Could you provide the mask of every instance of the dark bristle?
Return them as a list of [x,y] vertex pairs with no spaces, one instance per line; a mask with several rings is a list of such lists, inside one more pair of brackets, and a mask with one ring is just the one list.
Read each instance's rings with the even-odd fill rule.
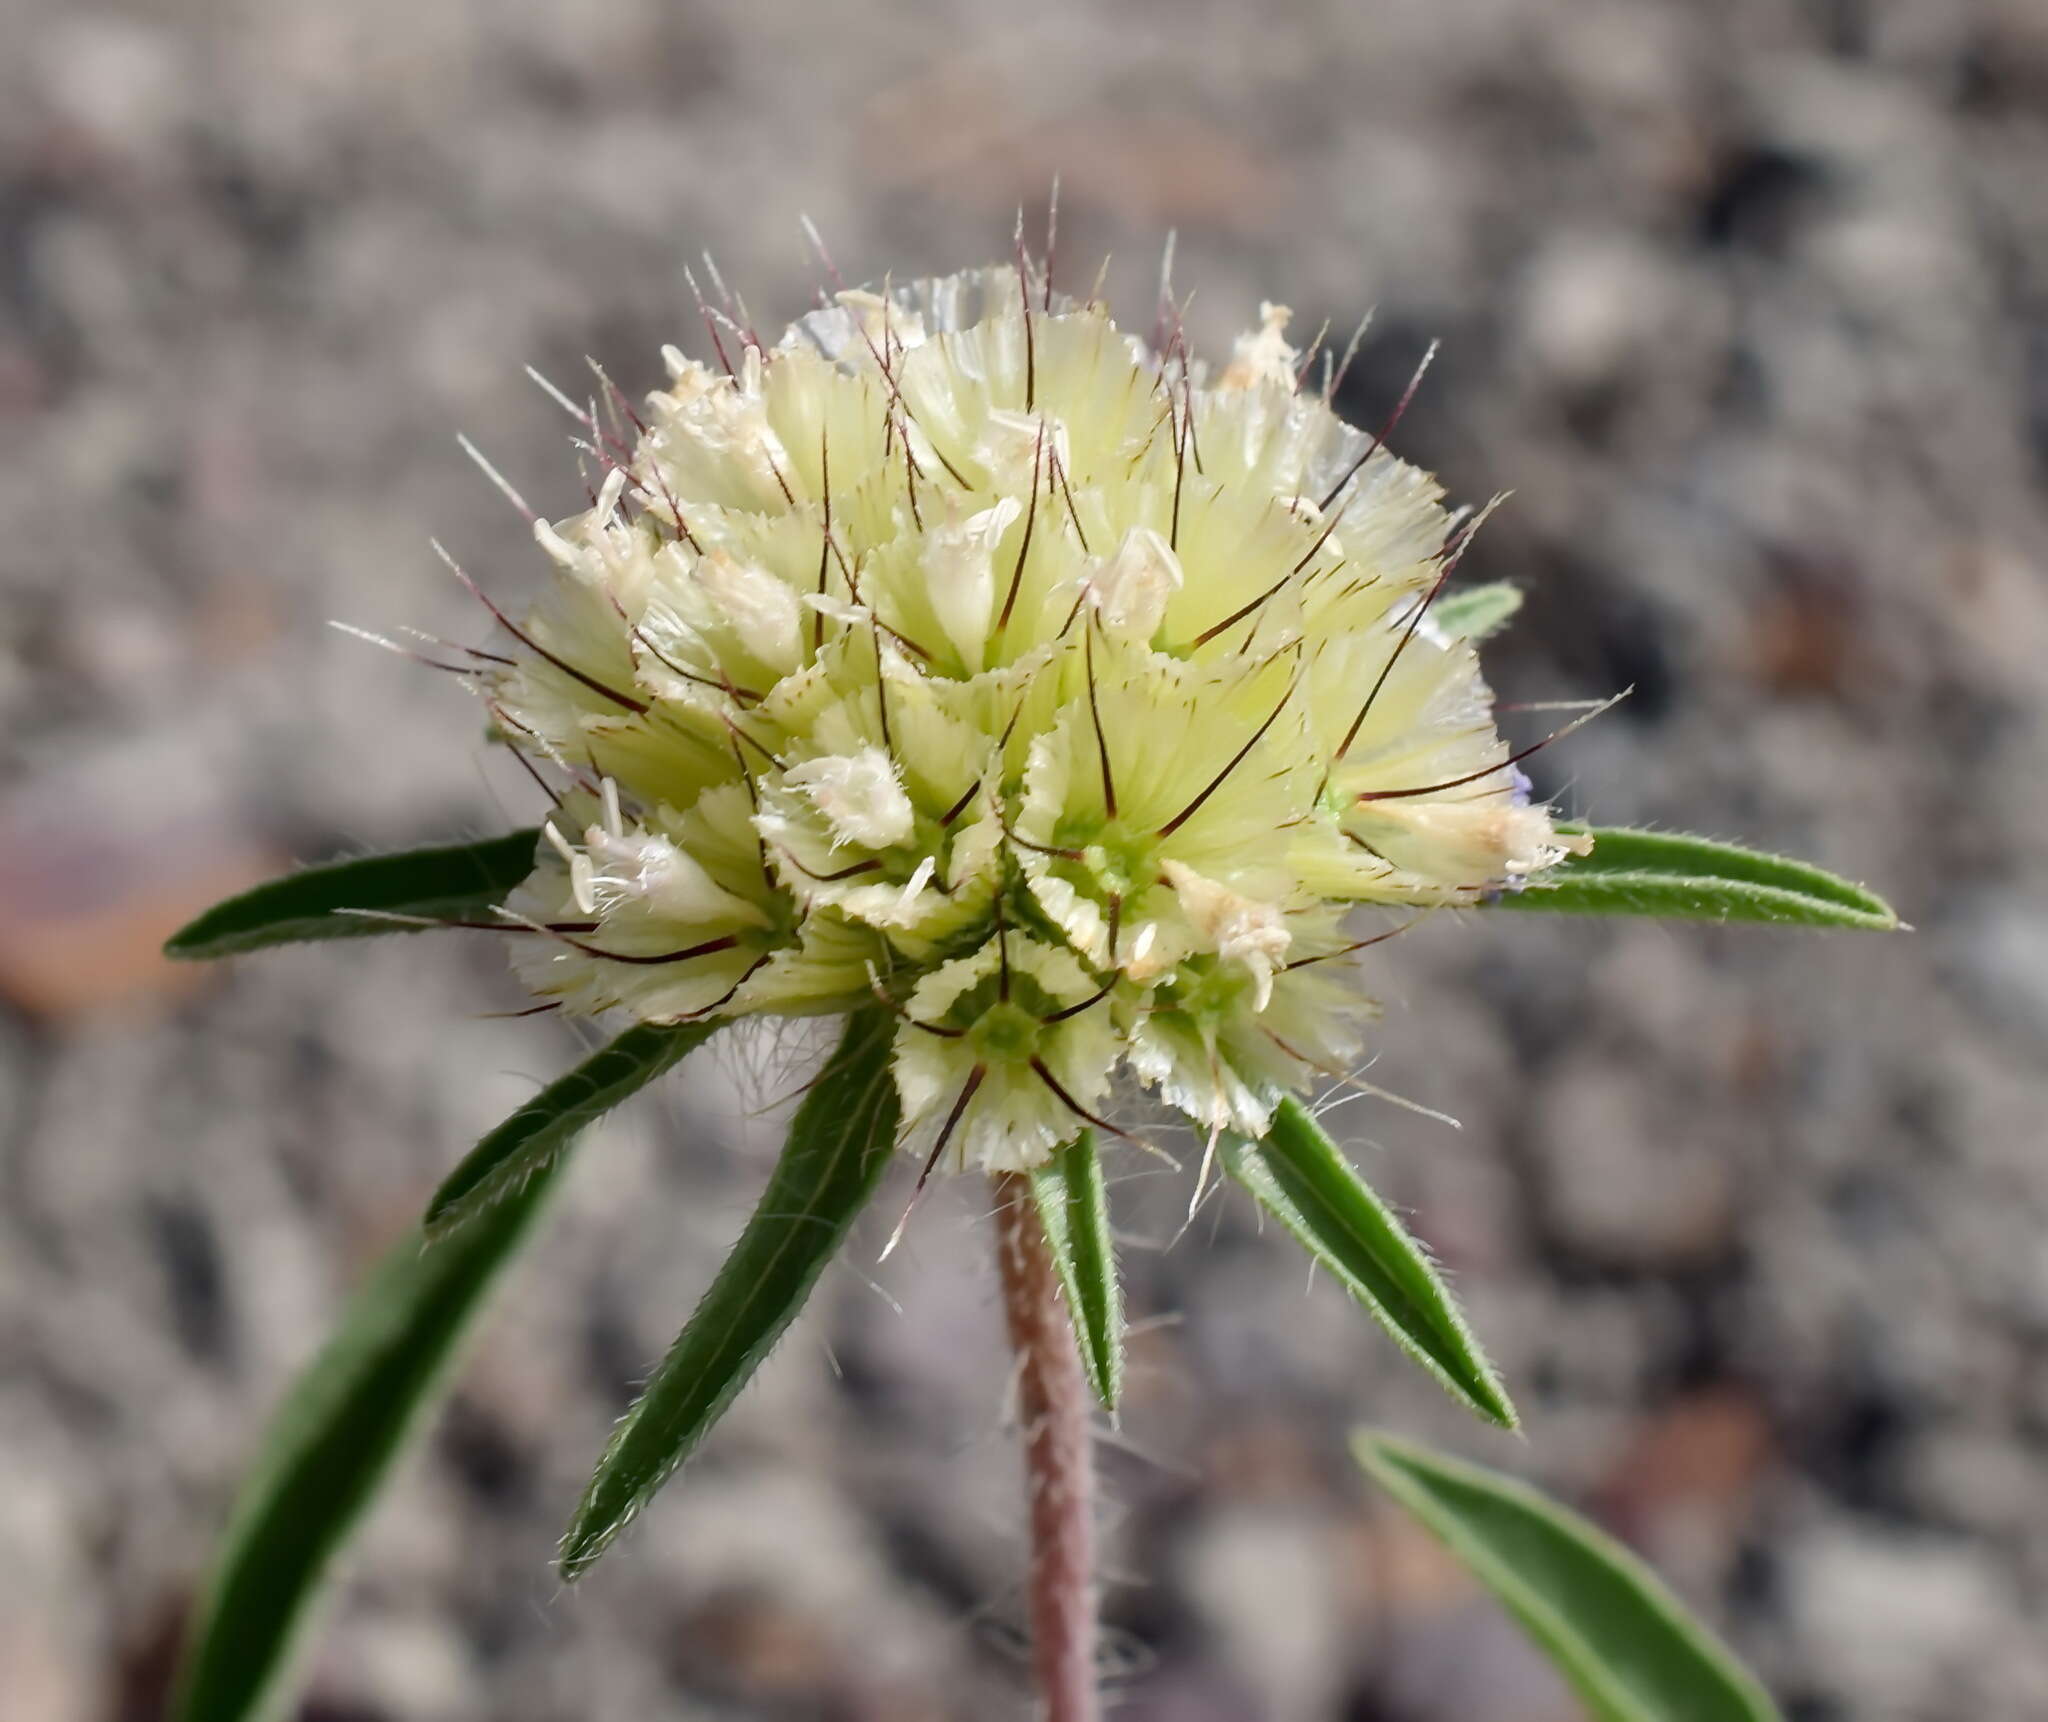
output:
[[1056,448],[1051,455],[1051,470],[1053,478],[1062,492],[1077,539],[1084,554],[1093,554],[1079,516],[1063,463],[1059,460]]
[[1074,1004],[1062,1008],[1041,1019],[1042,1023],[1048,1026],[1071,1019],[1107,998],[1114,989],[1120,976],[1112,975],[1111,979],[1105,983],[1093,994]]
[[880,624],[874,623],[872,633],[876,662],[876,690],[880,732],[884,751],[895,759],[887,690],[887,671],[883,655]]
[[691,532],[666,477],[658,461],[651,461],[660,484],[662,496],[673,514],[676,527],[681,539],[689,544],[692,551],[701,557],[703,549]]
[[1538,741],[1513,752],[1497,764],[1438,783],[1400,790],[1360,792],[1356,799],[1359,803],[1420,797],[1463,786],[1512,767],[1552,744],[1572,734],[1610,709],[1631,690],[1625,690],[1599,706],[1555,730]]
[[949,828],[973,801],[982,787],[982,781],[978,779],[971,782],[955,802],[944,812],[939,821],[941,828]]
[[780,849],[784,859],[807,878],[817,883],[835,883],[881,870],[883,863],[879,858],[872,857],[828,873],[815,872],[806,866],[785,846]]
[[692,291],[702,320],[711,339],[720,363],[728,379],[736,380],[736,374],[717,327],[712,310],[705,300],[692,272],[686,269],[685,278]]
[[1036,377],[1034,317],[1030,299],[1027,261],[1020,245],[1017,264],[1024,325],[1026,360],[1026,386],[1025,409],[1027,413],[1035,411],[1035,389]]
[[1052,1073],[1041,1057],[1035,1056],[1030,1061],[1030,1067],[1057,1100],[1082,1121],[1121,1140],[1142,1146],[1130,1133],[1087,1109],[1077,1101]]
[[1438,350],[1438,342],[1431,341],[1388,419],[1375,434],[1366,449],[1320,501],[1319,508],[1327,511],[1336,498],[1381,448],[1397,427],[1411,404]]
[[1291,971],[1327,961],[1338,959],[1394,938],[1420,922],[1424,917],[1419,915],[1413,919],[1387,931],[1351,942],[1333,951],[1295,960],[1284,965],[1285,971]]
[[[820,446],[823,543],[821,547],[817,579],[817,593],[820,598],[826,595],[829,565],[834,548],[832,525],[832,499],[829,460],[829,424],[820,423]],[[812,617],[812,634],[811,647],[814,657],[821,648],[823,641],[824,615],[822,610],[814,609]]]
[[[662,966],[675,964],[736,948],[740,942],[737,934],[728,934],[688,947],[667,952],[647,955],[636,955],[613,952],[561,932],[554,926],[543,926],[535,929],[549,933],[579,951],[598,959],[633,966]],[[593,922],[588,930],[599,930]]]
[[646,435],[648,426],[623,392],[601,365],[594,358],[586,357],[586,361],[604,386],[615,408],[639,434]]
[[736,685],[722,675],[715,679],[693,671],[673,661],[635,624],[631,629],[631,635],[670,672],[691,683],[723,692],[739,703],[757,703],[763,696],[757,692]]
[[1338,761],[1345,757],[1402,655],[1413,638],[1423,617],[1445,587],[1493,505],[1489,505],[1455,534],[1438,553],[1442,565],[1435,581],[1410,615],[1400,638],[1348,729],[1334,756]]
[[1453,565],[1447,562],[1421,602],[1416,605],[1401,635],[1339,745],[1333,758],[1340,760],[1346,755],[1388,681],[1396,665],[1418,629],[1423,616],[1443,589]]
[[1108,746],[1100,712],[1094,660],[1093,642],[1096,630],[1091,626],[1084,631],[1084,665],[1090,714],[1098,749],[1100,774],[1106,814],[1111,818],[1117,817],[1119,809]]
[[561,795],[547,781],[536,766],[517,745],[507,741],[506,749],[531,779],[543,792],[558,811],[563,805]]
[[997,639],[1001,638],[1011,618],[1020,589],[1025,567],[1031,547],[1045,447],[1045,424],[1041,419],[1035,443],[1031,490],[1019,552],[1008,590],[994,630]]
[[1169,837],[1195,815],[1251,753],[1270,730],[1292,699],[1299,684],[1299,679],[1292,681],[1273,710],[1232,758],[1194,799],[1160,829],[1156,835],[1161,839]]
[[1053,291],[1053,279],[1057,250],[1059,178],[1056,173],[1053,178],[1048,202],[1045,247],[1042,307],[1049,315]]
[[610,688],[538,644],[500,609],[437,543],[436,548],[451,571],[506,631],[551,665],[589,689],[635,715],[645,715],[649,709],[647,704]]
[[1173,414],[1174,432],[1175,479],[1172,494],[1169,541],[1171,547],[1177,552],[1187,450],[1187,434],[1182,415],[1173,411],[1171,397],[1169,392],[1169,412]]
[[1263,592],[1195,637],[1192,646],[1197,647],[1204,645],[1231,627],[1260,610],[1296,577],[1298,570],[1289,572]]
[[898,1245],[928,1182],[967,1108],[987,1074],[987,1066],[977,1064],[970,1073],[941,1128],[938,1138],[922,1167],[904,1211],[881,1253],[882,1259],[886,1259]]

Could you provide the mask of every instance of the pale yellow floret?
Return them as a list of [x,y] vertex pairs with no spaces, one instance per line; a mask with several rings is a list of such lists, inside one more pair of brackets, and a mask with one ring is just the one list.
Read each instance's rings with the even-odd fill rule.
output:
[[1045,1020],[1086,1001],[1099,990],[1070,952],[1011,933],[933,970],[911,991],[896,1044],[898,1084],[912,1143],[936,1145],[952,1117],[946,1144],[952,1165],[1012,1171],[1040,1163],[1084,1123],[1073,1107],[1092,1108],[1107,1093],[1122,1046],[1109,1007],[1101,1003],[1058,1021]]

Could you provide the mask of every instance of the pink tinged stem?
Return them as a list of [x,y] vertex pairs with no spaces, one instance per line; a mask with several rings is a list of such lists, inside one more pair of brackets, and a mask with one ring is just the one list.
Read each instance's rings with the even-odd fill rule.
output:
[[1003,1172],[993,1180],[999,1266],[1008,1331],[1019,1365],[1019,1396],[1025,1451],[1031,1550],[1028,1594],[1034,1672],[1045,1722],[1101,1722],[1096,1678],[1096,1609],[1093,1464],[1089,1393],[1074,1335],[1027,1175]]

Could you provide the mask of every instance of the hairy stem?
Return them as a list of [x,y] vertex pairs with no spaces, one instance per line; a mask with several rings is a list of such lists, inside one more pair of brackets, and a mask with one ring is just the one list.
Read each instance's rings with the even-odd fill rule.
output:
[[1093,1464],[1089,1392],[1069,1317],[1027,1177],[1007,1172],[993,1177],[998,1260],[1009,1334],[1018,1362],[1031,1542],[1029,1596],[1033,1665],[1045,1722],[1097,1722]]

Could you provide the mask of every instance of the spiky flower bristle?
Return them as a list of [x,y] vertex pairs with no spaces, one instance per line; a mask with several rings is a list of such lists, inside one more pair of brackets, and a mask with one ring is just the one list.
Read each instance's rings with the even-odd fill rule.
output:
[[665,350],[670,382],[638,411],[579,414],[606,475],[588,513],[535,527],[558,578],[480,678],[503,740],[568,775],[533,873],[507,906],[519,971],[538,996],[580,1013],[618,1009],[645,1020],[844,1011],[882,998],[899,1017],[894,1070],[910,1132],[933,1162],[1007,1170],[1037,1165],[1104,1107],[1121,1070],[1210,1131],[1264,1132],[1277,1099],[1354,1059],[1369,1006],[1339,959],[1372,941],[1346,922],[1354,907],[1466,904],[1555,864],[1568,849],[1501,742],[1474,651],[1428,614],[1474,523],[1443,508],[1440,487],[1298,386],[1303,365],[1273,305],[1213,380],[1172,334],[1146,344],[1119,330],[1100,305],[1055,296],[1041,265],[1019,264],[832,299],[769,347],[714,314],[715,367]]

